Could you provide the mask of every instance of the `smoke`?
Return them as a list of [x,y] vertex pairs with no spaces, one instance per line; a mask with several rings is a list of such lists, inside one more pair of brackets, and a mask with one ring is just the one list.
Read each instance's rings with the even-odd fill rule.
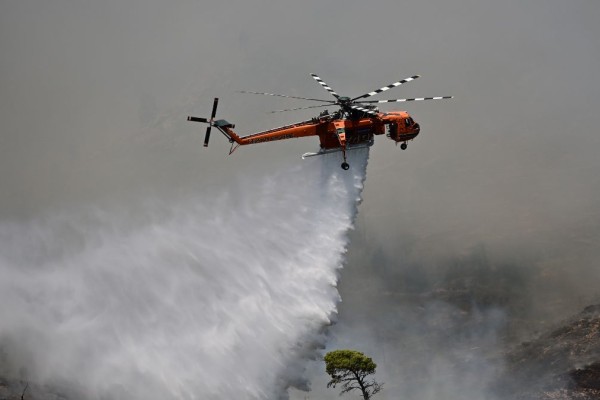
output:
[[[376,360],[385,389],[377,397],[446,397],[450,394],[481,399],[481,385],[501,363],[489,360],[482,350],[501,351],[524,336],[578,311],[598,297],[599,282],[600,200],[598,144],[600,82],[597,78],[600,3],[593,1],[566,2],[557,0],[507,1],[379,1],[376,13],[368,2],[274,2],[270,1],[196,2],[51,2],[25,0],[0,2],[0,121],[0,220],[18,221],[3,227],[2,257],[10,266],[4,289],[16,269],[18,240],[35,235],[36,251],[25,251],[30,258],[37,252],[58,257],[91,244],[149,229],[154,217],[165,223],[181,205],[213,204],[200,215],[225,220],[229,212],[215,212],[226,203],[246,208],[244,189],[221,202],[205,193],[222,191],[243,168],[253,180],[274,167],[280,168],[306,149],[302,140],[246,148],[224,161],[225,143],[212,138],[210,151],[199,153],[202,131],[183,123],[186,113],[206,117],[214,97],[221,97],[218,116],[236,124],[244,134],[313,117],[312,109],[266,116],[263,112],[308,104],[272,98],[256,99],[231,94],[238,90],[254,90],[316,98],[327,95],[307,74],[316,72],[341,94],[354,96],[417,73],[424,77],[380,99],[454,94],[453,101],[405,104],[423,131],[404,153],[379,140],[372,149],[369,176],[339,289],[343,302],[329,349],[339,345],[362,349]],[[166,122],[161,142],[148,151],[149,138],[144,135],[136,145],[122,144],[123,138],[161,118],[166,108],[177,111],[182,128]],[[101,202],[108,198],[127,205],[121,212],[102,206],[98,212],[73,213],[73,206]],[[132,206],[142,190],[149,197],[160,195],[159,205]],[[57,207],[70,209],[61,218],[69,223],[39,219]],[[70,234],[69,244],[42,247],[42,240]],[[325,371],[319,364],[314,371],[313,390],[317,391]],[[476,363],[456,362],[460,350],[475,355]],[[323,389],[318,398],[338,398],[336,391]],[[195,101],[179,106],[182,91]],[[18,219],[34,217],[36,221],[23,226]],[[357,50],[370,49],[369,56],[356,57]],[[368,35],[356,27],[371,27]],[[450,315],[444,324],[431,324]],[[384,104],[382,110],[398,109]]]
[[[598,300],[597,250],[590,244],[597,242],[598,228],[593,222],[576,226],[563,225],[561,230],[544,232],[540,228],[533,233],[514,231],[513,236],[521,239],[520,243],[470,232],[463,228],[426,236],[419,236],[419,222],[398,225],[384,237],[379,230],[369,230],[365,225],[365,209],[361,207],[355,231],[351,235],[351,245],[339,286],[342,301],[338,321],[332,329],[326,351],[342,348],[357,349],[372,357],[378,366],[375,378],[386,385],[379,398],[430,399],[491,399],[514,398],[522,393],[555,381],[553,374],[561,367],[540,364],[531,378],[523,381],[506,355],[523,343],[549,331],[563,320]],[[313,393],[310,398],[337,399],[337,392],[326,387],[323,362],[311,364]],[[577,238],[567,250],[562,242],[567,237]],[[365,206],[372,206],[371,199],[367,185]],[[514,386],[507,389],[498,382],[513,382]],[[294,391],[292,399],[301,399],[303,395]],[[548,346],[562,344],[549,342]]]
[[323,327],[329,325],[339,299],[336,283],[365,176],[368,148],[351,152],[351,170],[340,170],[340,154],[317,157],[269,176],[241,180],[219,194],[189,193],[164,200],[149,197],[136,206],[126,202],[117,209],[90,206],[24,222],[7,222],[0,224],[0,336],[4,373],[38,382],[63,383],[80,388],[88,398],[190,399],[195,398],[278,398],[290,384],[303,388],[305,359],[315,356],[315,349],[324,345]]

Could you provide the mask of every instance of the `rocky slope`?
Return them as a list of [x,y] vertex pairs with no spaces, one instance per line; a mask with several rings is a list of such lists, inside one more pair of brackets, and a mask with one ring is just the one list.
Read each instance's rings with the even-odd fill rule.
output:
[[579,314],[562,323],[531,341],[523,343],[505,354],[506,368],[504,375],[498,382],[497,392],[505,397],[515,399],[600,399],[600,304],[587,307]]

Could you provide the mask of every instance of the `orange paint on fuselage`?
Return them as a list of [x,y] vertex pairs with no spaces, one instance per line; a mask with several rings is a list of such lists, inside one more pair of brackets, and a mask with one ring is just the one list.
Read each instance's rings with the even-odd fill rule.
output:
[[228,127],[222,129],[239,145],[244,145],[311,136],[319,136],[321,148],[326,149],[341,148],[342,144],[336,133],[336,126],[342,123],[345,131],[344,140],[346,145],[355,145],[370,142],[374,136],[386,133],[386,126],[388,126],[388,137],[397,142],[403,142],[414,139],[420,133],[420,126],[414,122],[408,113],[404,111],[394,111],[386,113],[380,113],[372,117],[357,119],[333,119],[325,117],[310,120],[241,137]]

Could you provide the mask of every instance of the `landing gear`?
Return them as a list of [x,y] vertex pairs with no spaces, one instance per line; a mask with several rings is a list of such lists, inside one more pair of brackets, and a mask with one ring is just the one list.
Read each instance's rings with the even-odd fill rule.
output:
[[344,170],[348,170],[350,166],[347,162],[346,155],[347,144],[346,141],[345,125],[345,121],[334,121],[334,125],[336,130],[337,139],[338,139],[343,156],[343,162],[340,167]]
[[343,161],[342,165],[341,163],[341,168],[344,170],[348,170],[350,166],[349,165],[347,162],[346,155],[346,145],[345,140],[342,145]]
[[407,148],[407,143],[402,143],[401,146],[400,146],[402,150],[406,150]]

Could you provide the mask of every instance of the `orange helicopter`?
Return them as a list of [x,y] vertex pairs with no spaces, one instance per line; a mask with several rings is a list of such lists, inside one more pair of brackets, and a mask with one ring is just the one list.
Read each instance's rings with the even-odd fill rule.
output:
[[340,96],[317,75],[311,74],[314,79],[336,99],[334,100],[325,100],[259,92],[240,91],[241,93],[256,94],[314,101],[326,104],[273,111],[278,112],[333,106],[339,106],[339,110],[331,114],[326,110],[315,117],[308,120],[260,132],[241,137],[234,132],[235,125],[223,119],[215,120],[218,98],[214,99],[213,107],[210,119],[188,116],[188,121],[202,122],[209,124],[205,136],[204,147],[208,146],[212,126],[216,127],[232,144],[228,154],[232,154],[239,146],[309,136],[318,136],[320,140],[320,150],[316,153],[304,153],[303,158],[342,150],[343,156],[342,170],[350,169],[346,156],[348,150],[372,146],[375,135],[385,134],[396,143],[401,143],[401,150],[407,149],[407,141],[414,139],[420,133],[420,127],[406,111],[398,111],[380,112],[374,104],[383,103],[449,99],[454,96],[429,97],[385,100],[362,100],[419,78],[418,74],[354,98]]

